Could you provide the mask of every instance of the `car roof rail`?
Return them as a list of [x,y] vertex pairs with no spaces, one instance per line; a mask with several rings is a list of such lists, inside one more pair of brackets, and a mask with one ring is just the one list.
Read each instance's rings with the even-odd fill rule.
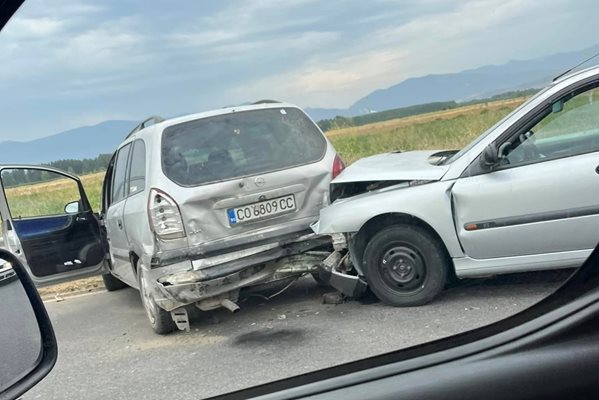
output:
[[252,104],[252,105],[267,104],[278,103],[282,103],[281,101],[268,99],[265,99],[257,101],[253,103]]
[[156,124],[164,121],[164,118],[154,115],[147,118],[140,123],[127,135],[125,139],[129,138],[130,136],[139,131],[145,128],[147,123],[151,121],[154,124]]

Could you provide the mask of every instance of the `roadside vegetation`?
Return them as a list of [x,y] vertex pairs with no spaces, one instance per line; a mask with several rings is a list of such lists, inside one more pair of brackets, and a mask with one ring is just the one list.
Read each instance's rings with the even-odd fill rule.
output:
[[421,104],[377,112],[372,112],[367,114],[351,117],[336,116],[335,118],[322,120],[317,123],[323,131],[353,127],[417,115],[461,108],[468,106],[481,104],[485,106],[499,100],[509,100],[517,98],[528,97],[536,93],[539,89],[526,89],[528,90],[512,91],[503,93],[487,98],[479,99],[463,102],[449,101]]
[[[524,101],[525,97],[469,105],[466,106],[352,127],[331,130],[326,133],[341,156],[348,165],[361,158],[375,154],[398,150],[405,151],[420,149],[460,149],[510,112]],[[63,179],[41,183],[21,185],[6,189],[7,195],[13,216],[35,216],[62,213],[66,203],[77,199],[70,182]],[[103,171],[81,176],[84,187],[94,211],[100,211]]]
[[371,155],[392,151],[400,151],[435,149],[443,150],[460,149],[493,125],[527,99],[519,96],[519,98],[472,105],[436,112],[423,114],[355,127],[332,130],[326,133],[347,165],[359,159]]

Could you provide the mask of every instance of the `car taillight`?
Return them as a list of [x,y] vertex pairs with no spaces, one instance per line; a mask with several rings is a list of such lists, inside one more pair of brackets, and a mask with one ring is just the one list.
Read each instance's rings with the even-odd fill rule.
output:
[[345,165],[339,155],[336,155],[334,160],[333,167],[332,177],[333,179],[337,177],[345,168]]
[[158,237],[162,239],[170,239],[181,238],[186,236],[181,214],[177,203],[167,194],[157,189],[151,189],[148,205],[148,213],[151,227]]

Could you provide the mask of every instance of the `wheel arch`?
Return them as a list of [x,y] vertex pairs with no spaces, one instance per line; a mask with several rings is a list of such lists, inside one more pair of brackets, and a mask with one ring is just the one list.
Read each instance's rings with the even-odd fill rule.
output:
[[455,268],[447,246],[443,239],[435,229],[428,223],[422,219],[407,213],[392,212],[377,215],[365,222],[359,230],[353,237],[350,244],[351,248],[353,262],[360,266],[360,273],[365,248],[372,237],[378,232],[390,226],[399,225],[406,225],[417,226],[425,230],[433,236],[442,246],[446,259],[451,267],[449,272],[450,276],[455,277]]

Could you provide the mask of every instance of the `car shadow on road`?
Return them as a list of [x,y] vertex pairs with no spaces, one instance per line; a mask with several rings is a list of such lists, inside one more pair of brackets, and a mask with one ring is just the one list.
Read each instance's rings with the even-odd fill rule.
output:
[[[315,312],[335,308],[335,304],[323,305],[323,295],[336,291],[332,287],[320,286],[308,275],[299,279],[278,295],[269,299],[269,297],[279,289],[248,294],[243,294],[239,301],[240,311],[234,314],[224,308],[208,311],[202,311],[193,306],[188,306],[188,311],[192,330],[201,330],[220,327],[224,328],[237,324],[249,324],[287,318],[292,315]],[[434,304],[451,303],[457,300],[470,297],[480,299],[487,293],[499,292],[512,286],[526,288],[527,284],[533,291],[540,286],[552,291],[562,285],[575,270],[571,269],[532,272],[503,275],[481,279],[466,279],[451,283],[443,293],[435,300]],[[384,306],[369,289],[361,299],[344,299],[343,303],[349,305],[366,306]],[[267,337],[255,337],[251,336],[238,338],[239,342],[249,343],[269,341]]]
[[326,293],[335,291],[333,288],[320,286],[308,275],[297,280],[286,289],[272,298],[268,298],[277,292],[282,288],[278,287],[271,289],[258,292],[242,292],[238,304],[240,308],[240,312],[234,314],[227,310],[222,308],[208,311],[202,311],[193,306],[188,307],[188,311],[192,328],[208,325],[215,325],[223,322],[232,320],[233,316],[241,318],[254,314],[260,314],[263,310],[276,311],[272,313],[275,317],[282,318],[288,314],[295,312],[304,312],[306,307],[313,308],[322,304],[322,296]]

